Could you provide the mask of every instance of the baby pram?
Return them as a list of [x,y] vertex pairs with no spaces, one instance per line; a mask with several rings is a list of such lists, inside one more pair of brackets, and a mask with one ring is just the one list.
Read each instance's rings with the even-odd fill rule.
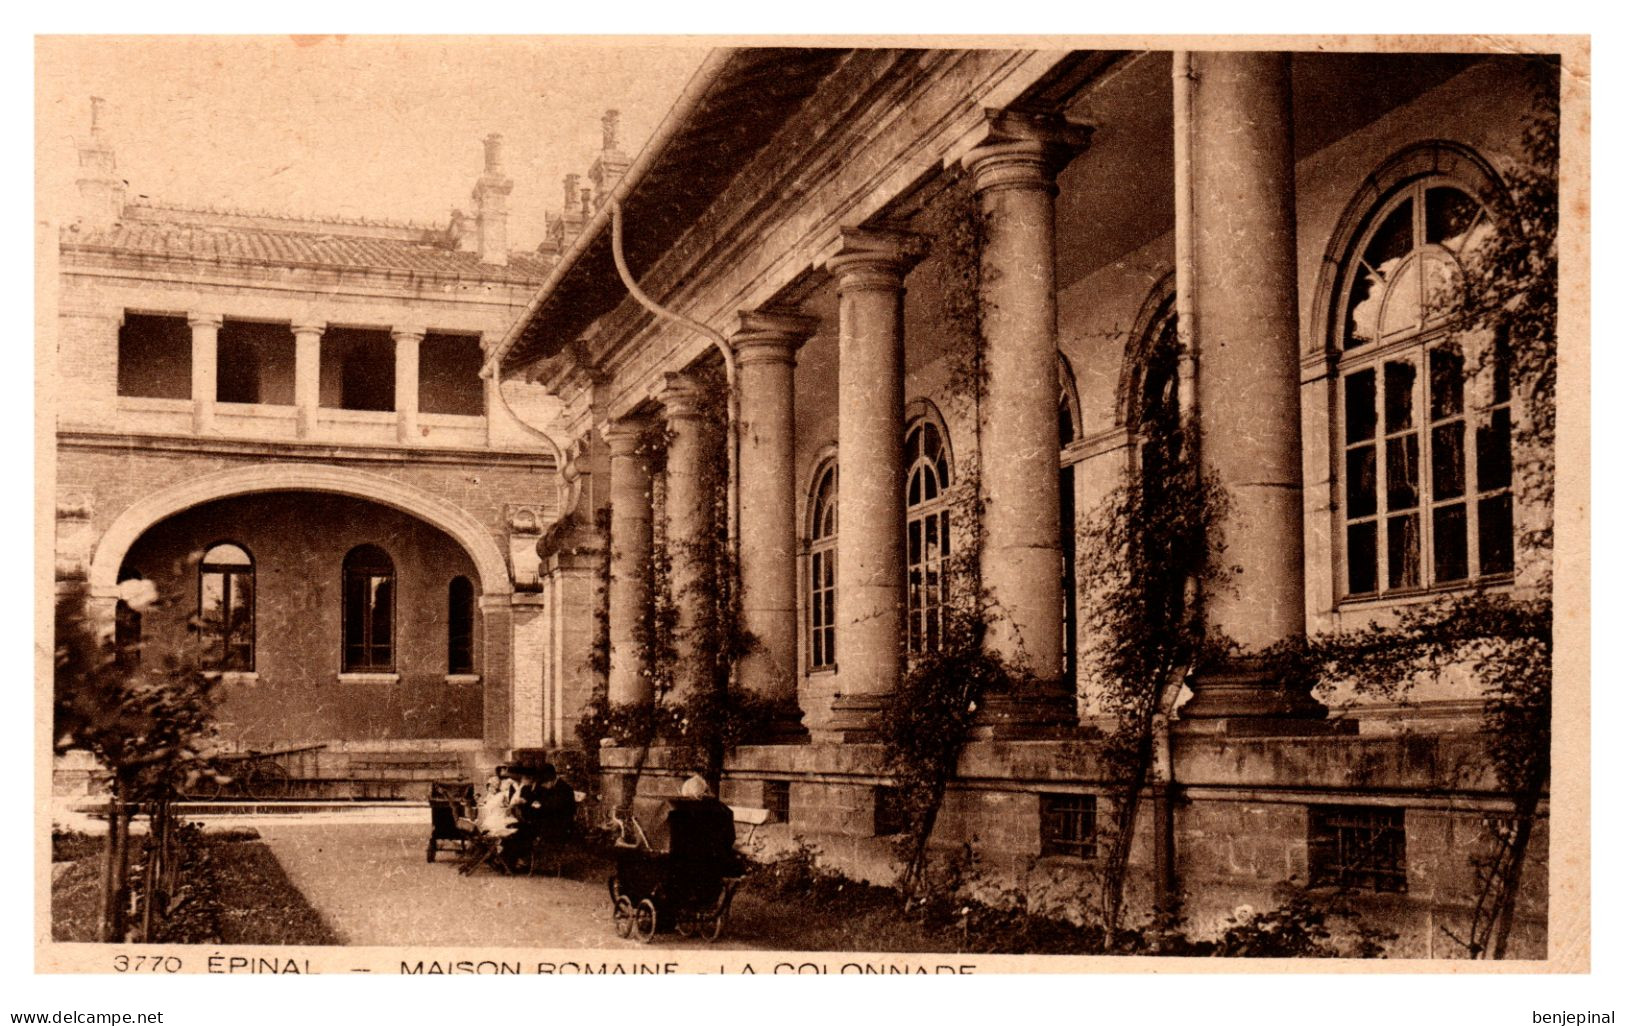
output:
[[666,851],[655,851],[635,817],[621,824],[616,873],[608,880],[616,931],[620,937],[634,937],[647,944],[659,930],[674,929],[682,936],[698,935],[708,941],[716,941],[725,926],[734,892],[743,875],[743,860],[734,848],[733,815],[727,806],[713,798],[673,798],[665,802],[671,847]]

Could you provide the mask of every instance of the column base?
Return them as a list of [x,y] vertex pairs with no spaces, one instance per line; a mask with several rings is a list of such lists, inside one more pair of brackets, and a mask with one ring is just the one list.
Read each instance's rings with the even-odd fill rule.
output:
[[1052,740],[1072,736],[1077,730],[1076,694],[1058,682],[1034,685],[1011,692],[999,692],[985,695],[969,731],[969,737],[974,740]]
[[836,742],[873,742],[879,739],[879,726],[881,717],[893,698],[890,692],[878,694],[842,695],[835,698],[831,706],[831,720],[820,734],[825,739]]
[[1287,736],[1357,733],[1357,721],[1350,719],[1327,720],[1328,709],[1301,686],[1287,686],[1267,667],[1236,664],[1198,673],[1191,683],[1193,696],[1178,712],[1177,730],[1184,733],[1221,734],[1236,736]]

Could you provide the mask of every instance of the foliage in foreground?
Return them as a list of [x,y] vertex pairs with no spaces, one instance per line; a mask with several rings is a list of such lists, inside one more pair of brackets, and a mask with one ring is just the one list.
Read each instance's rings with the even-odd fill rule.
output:
[[[276,944],[327,945],[341,942],[288,879],[275,858],[253,830],[205,834],[190,826],[182,836],[184,891],[151,940],[156,943],[199,944]],[[100,907],[99,879],[102,861],[79,840],[101,842],[78,833],[64,836],[62,853],[79,852],[77,859],[64,859],[52,886],[52,937],[58,941],[96,941]]]
[[1239,907],[1215,939],[1192,939],[1176,916],[1134,928],[1108,931],[1098,922],[1077,922],[1054,910],[1032,906],[1022,890],[1007,889],[971,897],[960,886],[967,878],[954,869],[908,898],[895,889],[853,880],[821,863],[816,849],[803,843],[772,861],[754,867],[735,903],[734,933],[760,944],[800,950],[818,950],[1233,957],[1377,958],[1394,936],[1360,925],[1357,914],[1337,902],[1298,895],[1266,913]]

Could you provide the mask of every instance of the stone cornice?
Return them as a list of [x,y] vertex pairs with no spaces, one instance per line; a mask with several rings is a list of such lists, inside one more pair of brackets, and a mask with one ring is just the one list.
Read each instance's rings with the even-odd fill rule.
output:
[[[227,259],[203,261],[190,258],[124,254],[85,247],[63,248],[60,268],[64,275],[77,274],[128,278],[138,282],[167,281],[189,285],[210,284],[228,288],[267,287],[308,291],[311,286],[352,284],[396,294],[405,290],[459,288],[459,292],[441,292],[416,298],[474,301],[520,307],[540,284],[540,280],[501,281],[470,275],[455,275],[417,270],[391,269],[340,268],[327,265],[293,263],[272,265],[261,261]],[[514,298],[502,301],[496,297],[510,293]]]
[[[934,51],[906,57],[913,63],[903,69],[900,56],[883,67],[864,67],[862,81],[828,83],[696,225],[644,276],[642,285],[664,303],[703,321],[719,317],[691,305],[695,294],[705,295],[705,306],[730,309],[763,303],[825,258],[841,225],[867,221],[911,183],[939,172],[945,155],[983,114],[977,99],[1020,90],[1020,83],[1036,77],[1039,58],[1030,52]],[[610,341],[600,352],[602,364],[618,373],[611,405],[618,405],[647,390],[643,380],[662,365],[682,365],[687,339],[672,331],[670,344],[629,374],[626,364],[666,330],[629,303],[605,317],[599,336]],[[747,281],[717,290],[718,279],[747,265],[746,256],[770,252]],[[894,126],[899,119],[924,117],[913,99],[936,90],[934,117],[901,131]],[[839,180],[854,169],[853,152],[878,149],[875,160],[863,163],[862,182]],[[834,196],[818,196],[832,187],[839,190]]]
[[209,454],[261,459],[272,457],[282,461],[343,462],[375,462],[402,465],[446,464],[472,466],[529,466],[541,470],[555,471],[557,464],[552,452],[488,449],[429,449],[282,441],[275,442],[65,429],[56,433],[57,444],[63,449]]

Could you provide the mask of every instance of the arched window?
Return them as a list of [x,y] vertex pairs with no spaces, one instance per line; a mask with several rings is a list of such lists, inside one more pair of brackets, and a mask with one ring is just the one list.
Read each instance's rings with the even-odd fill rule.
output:
[[1155,492],[1181,468],[1184,457],[1179,394],[1180,345],[1175,297],[1171,293],[1163,299],[1151,318],[1140,346],[1139,365],[1136,369],[1136,392],[1131,398],[1130,425],[1138,446],[1142,486],[1148,490],[1147,501],[1153,501]]
[[460,575],[451,580],[448,590],[448,641],[447,674],[470,674],[474,672],[474,614],[475,602],[473,585],[469,578]]
[[835,584],[838,480],[836,463],[831,459],[816,476],[810,505],[808,583],[808,607],[809,666],[812,670],[833,667],[836,659],[835,612]]
[[934,417],[922,417],[911,424],[905,437],[904,456],[906,475],[907,631],[908,652],[913,653],[935,651],[942,645],[943,609],[947,595],[947,562],[951,552],[948,489],[951,482],[949,457],[944,430]]
[[373,545],[365,544],[351,550],[344,559],[343,666],[344,671],[392,671],[394,667],[393,650],[393,628],[395,573],[393,562],[383,550]]
[[1483,342],[1455,332],[1447,314],[1463,256],[1491,231],[1483,204],[1466,182],[1432,173],[1413,179],[1390,192],[1369,214],[1339,266],[1333,346],[1340,349],[1338,402],[1344,568],[1342,594],[1354,597],[1398,593],[1461,583],[1512,571],[1512,475],[1510,387],[1504,373],[1472,374],[1484,362]]
[[222,542],[207,549],[199,566],[199,629],[203,643],[205,664],[215,669],[238,671],[254,670],[255,626],[255,575],[253,561],[246,549],[234,543]]
[[[1077,652],[1077,634],[1074,619],[1077,597],[1076,545],[1077,541],[1075,464],[1066,461],[1059,468],[1059,488],[1060,538],[1062,561],[1062,602],[1061,619],[1064,680],[1076,680]],[[1058,372],[1060,379],[1058,411],[1058,438],[1060,447],[1064,449],[1078,438],[1081,428],[1081,416],[1073,377],[1065,355],[1058,355]]]

